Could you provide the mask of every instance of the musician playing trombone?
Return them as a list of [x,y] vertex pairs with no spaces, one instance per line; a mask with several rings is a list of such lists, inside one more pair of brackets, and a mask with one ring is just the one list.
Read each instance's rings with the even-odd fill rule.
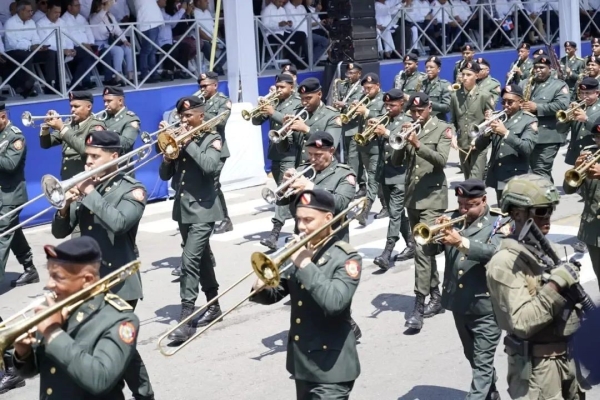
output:
[[[114,294],[102,293],[87,300],[72,310],[57,312],[37,325],[37,332],[23,334],[14,344],[12,361],[20,377],[27,378],[40,377],[40,398],[51,398],[79,400],[101,397],[115,399],[123,399],[123,377],[130,365],[130,361],[137,352],[136,348],[139,329],[139,321],[131,306]],[[49,278],[46,288],[52,291],[54,296],[46,295],[46,305],[37,306],[36,311],[42,311],[99,281],[102,259],[107,256],[92,237],[84,236],[68,240],[56,246],[48,245],[44,246],[47,262]]]
[[[287,369],[296,382],[296,400],[306,400],[318,398],[327,399],[348,399],[361,370],[352,326],[351,309],[352,300],[360,280],[362,268],[362,258],[350,244],[332,235],[332,226],[325,229],[308,245],[299,249],[289,259],[295,266],[283,275],[277,288],[265,288],[249,299],[253,302],[268,305],[278,302],[289,295],[291,300],[291,322],[287,352]],[[309,235],[326,225],[339,210],[338,200],[327,190],[315,188],[301,192],[295,197],[292,209],[299,232]],[[264,287],[263,281],[257,280],[253,289]],[[317,249],[311,248],[328,237],[324,245]]]
[[[278,94],[277,96],[278,102],[274,108],[271,104],[264,106],[263,111],[251,119],[253,125],[261,125],[268,120],[270,125],[271,130],[279,130],[283,125],[284,116],[288,114],[293,114],[295,109],[299,107],[300,103],[299,99],[294,96],[294,81],[292,76],[288,74],[281,74],[276,77],[275,89]],[[271,161],[271,172],[277,186],[282,185],[284,173],[289,169],[297,167],[296,160],[298,149],[297,144],[290,138],[277,143],[270,141],[267,156]],[[261,240],[260,243],[272,250],[276,250],[279,236],[282,228],[286,220],[291,218],[288,206],[279,204],[279,201],[275,206],[275,213],[272,219],[273,226],[269,237]]]
[[135,142],[140,133],[140,119],[133,111],[129,111],[125,103],[125,98],[123,89],[119,87],[113,87],[109,86],[104,88],[103,95],[103,101],[107,116],[104,122],[107,129],[116,132],[120,135],[123,154],[128,153],[133,150]]

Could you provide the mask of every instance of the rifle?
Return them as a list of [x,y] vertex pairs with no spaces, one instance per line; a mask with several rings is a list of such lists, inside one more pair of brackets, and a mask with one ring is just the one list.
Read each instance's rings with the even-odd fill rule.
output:
[[[534,223],[533,219],[529,218],[526,222],[518,237],[518,241],[523,244],[537,245],[542,254],[538,254],[547,266],[548,271],[564,263],[564,262],[556,253],[545,236]],[[565,292],[567,299],[576,303],[580,303],[585,314],[596,309],[593,302],[579,282]],[[573,263],[574,266],[579,269],[580,263]]]

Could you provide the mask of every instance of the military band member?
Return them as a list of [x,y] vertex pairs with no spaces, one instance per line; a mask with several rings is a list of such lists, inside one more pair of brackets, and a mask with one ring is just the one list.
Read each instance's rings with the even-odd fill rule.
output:
[[600,38],[596,37],[592,37],[590,41],[590,42],[592,53],[589,57],[593,56],[600,57]]
[[[351,245],[333,236],[319,249],[313,250],[308,247],[301,248],[290,258],[294,265],[281,279],[279,287],[263,289],[253,296],[250,301],[267,305],[276,303],[289,295],[291,299],[291,321],[287,353],[287,369],[296,383],[296,400],[323,399],[348,399],[356,379],[360,373],[360,365],[356,345],[357,341],[352,331],[351,306],[353,296],[359,283],[362,267],[362,258]],[[293,212],[300,232],[310,235],[332,219],[338,210],[337,202],[329,191],[314,188],[300,193],[295,200]],[[331,234],[331,227],[316,237],[312,243],[316,244]],[[263,287],[263,282],[258,279],[253,288],[257,289]]]
[[[491,142],[492,148],[485,181],[487,186],[495,189],[498,205],[501,198],[503,189],[508,181],[515,176],[529,173],[529,158],[538,139],[538,124],[537,119],[533,114],[520,110],[523,102],[523,89],[514,83],[505,87],[502,91],[502,99],[503,109],[506,113],[506,121],[504,122],[497,118],[490,123],[491,132],[489,135],[481,134],[475,139],[474,145],[477,152],[486,150]],[[488,119],[492,112],[488,112]]]
[[[51,398],[77,400],[96,398],[124,399],[123,388],[123,377],[130,365],[129,361],[135,354],[140,323],[131,306],[114,294],[107,293],[94,296],[64,316],[65,310],[56,313],[38,324],[36,333],[21,336],[15,343],[12,360],[20,377],[31,378],[40,375],[40,399]],[[46,287],[55,294],[55,299],[47,294],[47,308],[99,281],[103,254],[98,244],[92,237],[82,236],[62,243],[57,246],[48,245],[44,246],[47,259],[49,278]],[[39,306],[43,310],[46,306]]]
[[571,132],[571,139],[568,146],[565,162],[570,165],[574,165],[582,150],[586,147],[595,144],[594,140],[592,130],[595,125],[595,121],[600,115],[600,104],[598,104],[600,82],[596,79],[591,77],[584,77],[575,92],[579,93],[579,99],[569,105],[569,107],[573,107],[581,101],[585,101],[585,105],[576,109],[573,113],[573,117],[563,122],[558,122],[556,128],[558,133],[566,133]]
[[[401,130],[405,122],[412,121],[404,113],[404,93],[399,89],[391,89],[384,96],[386,114],[389,118],[387,125],[380,124],[374,129],[379,138],[380,161],[378,167],[378,180],[381,184],[384,198],[390,213],[385,247],[382,253],[374,259],[374,264],[383,270],[388,270],[393,263],[390,258],[401,233],[406,245],[405,249],[400,253],[403,257],[400,261],[404,261],[413,258],[415,245],[411,235],[409,222],[405,212],[405,194],[406,162],[399,166],[393,164],[391,158],[392,150],[389,144],[389,136]],[[369,123],[375,123],[378,118],[374,117]]]
[[[8,115],[5,103],[0,103],[0,188],[0,219],[0,234],[9,230],[19,224],[20,211],[7,217],[3,216],[27,202],[28,198],[25,175],[25,166],[27,149],[25,137],[19,128],[12,124]],[[17,229],[13,233],[0,237],[0,283],[3,279],[10,250],[14,254],[18,261],[24,267],[24,272],[16,279],[11,281],[11,288],[39,282],[39,275],[33,263],[33,257],[31,249],[22,229]]]
[[[593,269],[597,278],[600,278],[600,234],[600,220],[597,215],[600,215],[600,164],[596,163],[587,170],[585,179],[580,187],[576,188],[564,182],[562,187],[566,194],[573,194],[578,190],[584,201],[584,208],[581,217],[578,239],[587,245]],[[591,131],[595,144],[585,147],[580,155],[575,162],[575,167],[578,167],[585,162],[589,161],[588,157],[597,152],[600,147],[600,118],[597,118]]]
[[216,188],[220,205],[223,213],[223,220],[215,227],[215,234],[225,233],[233,230],[233,225],[228,213],[228,210],[224,195],[221,189],[220,176],[225,163],[230,156],[225,135],[225,127],[230,115],[232,104],[228,97],[224,94],[218,91],[218,83],[219,79],[217,73],[211,71],[200,75],[198,82],[205,98],[204,110],[205,120],[209,120],[219,115],[224,112],[228,112],[227,116],[217,125],[217,131],[221,137],[221,146],[220,153],[221,157],[217,173],[214,175]]
[[[265,121],[269,121],[271,130],[279,130],[283,124],[284,115],[293,114],[300,103],[298,99],[293,96],[293,88],[294,82],[292,76],[288,74],[280,74],[276,78],[275,90],[279,93],[278,97],[279,101],[276,107],[269,105],[264,107],[264,111],[252,119],[252,125],[262,125]],[[274,179],[277,186],[281,185],[285,171],[296,166],[297,147],[291,138],[289,140],[275,144],[270,140],[267,157],[272,161],[271,170]],[[273,227],[269,237],[261,240],[261,244],[273,250],[277,250],[277,242],[282,228],[286,220],[291,218],[288,206],[281,205],[276,203],[275,210],[275,214],[272,220]]]
[[577,84],[585,70],[585,60],[576,54],[577,48],[577,44],[572,41],[566,41],[564,44],[565,55],[559,60],[564,74],[564,79],[569,87],[571,94],[571,98],[573,98],[576,87]]
[[486,187],[483,181],[470,179],[456,185],[455,191],[458,201],[458,210],[451,217],[441,216],[435,223],[441,223],[466,215],[466,222],[462,231],[458,231],[452,227],[443,230],[441,243],[433,254],[445,251],[445,266],[443,288],[440,301],[440,293],[432,294],[432,305],[435,296],[437,300],[434,305],[425,310],[425,317],[432,316],[441,311],[441,307],[452,312],[456,328],[463,347],[464,353],[472,368],[472,380],[467,398],[474,400],[499,400],[500,396],[495,384],[497,378],[494,366],[494,358],[501,334],[493,312],[485,275],[487,262],[490,260],[503,236],[502,231],[508,219],[503,219],[499,211],[490,208],[486,198]]
[[297,74],[298,72],[296,66],[293,64],[286,64],[282,66],[280,73],[281,74],[287,74],[293,77],[293,95],[299,99],[299,96],[297,90]]
[[[56,213],[52,222],[52,235],[59,239],[66,238],[76,227],[80,228],[81,234],[95,239],[102,250],[103,256],[99,271],[101,277],[108,275],[116,269],[138,258],[136,247],[137,230],[144,211],[147,198],[146,190],[142,183],[122,172],[114,174],[119,166],[114,166],[78,184],[74,190],[70,191],[66,206]],[[86,136],[86,170],[93,170],[115,160],[122,154],[121,139],[118,133],[110,131],[93,131]],[[137,350],[133,356],[124,378],[128,386],[138,398],[151,399],[154,395],[145,366]],[[141,278],[139,271],[111,290],[134,309],[139,299],[143,298]]]
[[128,153],[133,150],[136,140],[140,133],[140,118],[126,107],[123,89],[119,87],[105,87],[103,93],[103,98],[107,116],[104,122],[107,129],[116,132],[120,135],[123,154]]
[[427,76],[418,70],[418,56],[413,53],[409,53],[404,58],[404,69],[394,78],[394,88],[402,90],[405,95],[405,100],[408,100],[409,95],[422,90],[423,84]]
[[528,80],[533,70],[533,61],[529,58],[530,54],[530,45],[527,43],[522,43],[517,50],[518,54],[517,60],[512,63],[507,74],[507,84],[519,84],[524,81]]
[[600,56],[591,56],[587,58],[586,59],[586,75],[589,77],[595,78],[596,80],[600,81]]
[[500,96],[501,89],[501,85],[499,81],[494,78],[490,75],[490,70],[491,66],[487,60],[483,58],[477,58],[476,62],[480,65],[480,71],[477,78],[477,83],[479,87],[483,89],[492,95],[494,105],[497,104],[498,100]]
[[441,59],[437,56],[430,56],[427,60],[425,66],[426,74],[426,78],[423,82],[422,91],[428,95],[432,104],[432,109],[438,118],[445,121],[447,118],[447,114],[450,110],[451,88],[451,83],[446,80],[439,77],[442,63]]
[[578,305],[566,299],[566,291],[579,281],[579,269],[570,263],[564,263],[558,266],[549,265],[546,253],[540,251],[538,244],[530,239],[518,240],[525,224],[530,218],[544,235],[548,235],[552,213],[559,201],[559,193],[548,179],[532,174],[528,174],[513,178],[504,190],[501,204],[503,212],[509,212],[514,222],[514,231],[509,237],[502,240],[498,249],[487,266],[486,278],[494,311],[499,327],[507,333],[504,342],[508,360],[508,392],[512,399],[555,398],[570,400],[580,399],[576,368],[569,347],[570,338],[579,325],[579,313],[573,309]]
[[[174,160],[164,157],[159,169],[160,178],[165,181],[172,179],[176,190],[173,212],[173,218],[178,224],[183,239],[182,275],[180,281],[180,294],[182,306],[179,322],[192,315],[199,292],[199,285],[205,294],[207,302],[218,296],[218,285],[214,270],[214,263],[209,241],[216,221],[222,219],[223,215],[214,181],[214,177],[220,170],[222,144],[220,135],[215,131],[196,136],[183,145],[178,157]],[[182,122],[190,128],[199,127],[204,121],[204,102],[199,97],[189,96],[180,99],[177,103],[177,109]],[[205,326],[222,315],[218,300],[206,310],[196,325]],[[168,338],[178,343],[187,340],[192,334],[193,328],[190,323],[172,333]]]
[[455,62],[453,73],[453,79],[454,79],[453,83],[462,83],[462,70],[467,63],[474,61],[475,52],[471,44],[464,44],[461,48],[462,59]]
[[485,114],[487,110],[494,110],[495,106],[492,95],[487,91],[477,85],[477,77],[480,70],[479,64],[470,60],[464,66],[462,70],[462,83],[461,88],[452,93],[450,109],[451,111],[451,122],[454,126],[457,132],[457,147],[459,151],[459,157],[463,172],[467,180],[471,177],[478,179],[483,179],[485,170],[485,166],[487,159],[487,152],[483,151],[479,153],[472,153],[471,149],[472,141],[472,137],[471,133],[473,125],[480,125],[485,119]]
[[[62,146],[62,161],[60,177],[62,181],[70,178],[85,170],[85,144],[84,139],[89,132],[96,129],[105,129],[104,122],[96,119],[92,112],[93,100],[93,96],[88,92],[70,92],[69,97],[70,103],[71,119],[64,122],[59,118],[52,118],[50,112],[48,113],[49,117],[41,127],[40,136],[40,144],[41,148],[46,149],[60,145]],[[51,134],[50,127],[54,131]]]
[[[552,167],[560,146],[566,141],[566,134],[558,133],[556,127],[556,111],[564,110],[569,106],[570,95],[568,87],[564,81],[552,78],[550,68],[550,58],[543,56],[539,56],[534,59],[534,72],[535,76],[530,100],[523,103],[522,109],[537,116],[539,123],[539,130],[538,141],[530,157],[530,166],[533,173],[547,178],[552,181]],[[521,83],[525,93],[527,84]]]
[[[534,65],[535,63],[535,59],[539,57],[544,57],[550,60],[550,74],[551,78],[555,79],[559,79],[559,71],[556,69],[557,65],[552,63],[552,58],[546,53],[545,49],[541,48],[537,50],[532,54]],[[563,81],[562,76],[559,80]],[[557,66],[560,67],[560,64]]]
[[[430,224],[448,208],[448,194],[446,177],[444,171],[447,162],[454,130],[452,126],[432,115],[432,108],[428,96],[424,93],[414,93],[408,101],[413,122],[418,122],[421,126],[421,131],[419,135],[414,132],[407,137],[408,144],[404,149],[392,152],[392,160],[395,166],[403,165],[407,167],[405,201],[411,228],[420,222]],[[425,303],[425,298],[438,288],[439,279],[435,257],[425,255],[423,245],[417,244],[415,251],[415,307],[405,326],[418,331],[422,328]],[[411,125],[405,124],[406,129]]]

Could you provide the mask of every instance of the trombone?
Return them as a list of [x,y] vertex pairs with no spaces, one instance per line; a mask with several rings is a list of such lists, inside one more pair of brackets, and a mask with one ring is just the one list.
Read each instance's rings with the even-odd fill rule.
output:
[[471,127],[471,131],[468,135],[472,138],[476,138],[482,135],[486,137],[492,133],[491,122],[498,120],[504,123],[507,121],[508,117],[505,110],[496,112],[492,113],[491,118],[485,121],[478,125],[474,124]]
[[451,220],[430,226],[424,223],[418,223],[413,229],[413,235],[417,244],[425,245],[439,240],[445,236],[441,231],[454,226],[462,222],[462,227],[457,231],[460,232],[466,229],[466,223],[466,214]]
[[357,143],[359,145],[364,146],[368,144],[376,135],[375,130],[378,125],[388,125],[390,121],[390,117],[386,114],[375,120],[369,120],[368,122],[369,126],[361,133],[355,134],[353,138]]
[[395,150],[403,150],[408,143],[407,138],[414,132],[417,136],[420,134],[422,127],[419,121],[416,121],[406,128],[398,132],[392,132],[389,136],[388,140],[391,148]]
[[74,117],[74,115],[61,115],[57,114],[55,110],[50,110],[48,114],[44,116],[33,116],[30,112],[26,111],[22,113],[21,119],[22,123],[25,127],[36,127],[35,120],[45,120],[51,118],[69,118],[69,119]]
[[[290,178],[277,187],[274,191],[268,188],[262,188],[261,194],[264,200],[269,204],[274,204],[278,201],[280,201],[285,198],[288,198],[297,193],[299,190],[291,188],[291,184],[304,175],[308,180],[313,181],[317,174],[316,170],[312,164],[300,171],[298,171]],[[310,175],[306,175],[310,173]]]
[[572,105],[566,110],[560,110],[556,112],[556,117],[559,122],[564,123],[568,121],[573,119],[575,112],[576,111],[580,109],[585,110],[586,106],[586,102],[585,100],[581,100],[580,102]]
[[293,133],[290,131],[288,131],[289,127],[297,120],[305,121],[309,118],[309,114],[305,106],[299,113],[295,115],[291,118],[278,130],[270,130],[268,133],[269,138],[272,142],[276,144],[281,142],[287,139]]
[[264,108],[270,105],[276,107],[279,103],[280,91],[274,91],[264,97],[259,97],[257,107],[250,110],[242,110],[241,114],[244,120],[248,121],[255,117],[257,117],[264,113]]
[[589,155],[586,159],[584,163],[579,166],[575,168],[570,169],[565,172],[564,179],[568,186],[575,188],[579,187],[587,177],[587,170],[600,161],[600,149],[594,153]]
[[[347,227],[365,208],[367,201],[366,197],[352,201],[346,209],[337,215],[330,221],[309,235],[300,234],[297,239],[288,243],[285,247],[269,256],[263,253],[257,252],[253,253],[251,257],[252,270],[231,286],[176,325],[172,327],[159,338],[158,343],[159,350],[164,356],[169,357],[174,355],[225,317],[265,287],[274,288],[280,284],[281,274],[293,266],[289,261],[290,257],[303,247],[308,245],[314,250],[319,249],[339,232]],[[265,286],[254,290],[248,295],[219,317],[187,340],[171,351],[167,351],[161,344],[174,331],[187,324],[226,294],[255,273]],[[323,232],[339,223],[341,224],[327,236],[315,244],[310,243]]]
[[346,124],[348,123],[353,119],[357,117],[357,112],[358,108],[362,105],[366,106],[370,106],[369,105],[371,101],[370,98],[366,95],[365,95],[354,105],[349,109],[347,113],[343,114],[340,115],[341,120],[342,124]]
[[[20,322],[8,325],[4,322],[4,326],[0,325],[0,354],[3,354],[7,348],[23,335],[33,330],[40,322],[45,320],[56,313],[66,310],[69,314],[85,302],[98,295],[108,292],[115,286],[120,284],[139,271],[142,261],[136,260],[127,264],[87,287],[80,290],[67,298]],[[4,369],[4,361],[0,356],[0,369]],[[16,318],[12,317],[7,320],[13,320]]]

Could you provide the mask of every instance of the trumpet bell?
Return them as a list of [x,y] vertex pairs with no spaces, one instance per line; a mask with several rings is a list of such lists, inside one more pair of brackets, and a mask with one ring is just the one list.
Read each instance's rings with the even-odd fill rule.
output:
[[176,139],[170,134],[165,132],[158,135],[157,144],[162,153],[168,158],[173,160],[178,158],[180,150]]
[[252,118],[252,114],[247,110],[242,110],[241,114],[243,119],[247,121],[251,120]]
[[460,89],[461,88],[461,84],[457,83],[453,83],[451,87],[453,91],[456,91]]
[[66,201],[66,191],[63,186],[61,182],[56,178],[49,174],[45,174],[42,178],[41,182],[42,190],[45,196],[52,206],[58,209],[64,208]]
[[420,245],[424,245],[431,241],[432,237],[432,233],[430,227],[423,223],[418,223],[413,229],[413,235],[416,243]]
[[340,117],[342,124],[346,124],[350,121],[350,117],[349,116],[345,114],[341,114]]
[[354,135],[354,140],[356,141],[358,145],[365,146],[368,142],[367,138],[362,134],[358,133]]
[[271,258],[263,253],[256,252],[251,255],[251,261],[252,267],[255,273],[258,277],[267,287],[271,288],[275,288],[279,285],[280,281],[280,275],[279,268]]
[[21,120],[22,118],[22,123],[25,127],[29,127],[33,125],[33,122],[32,115],[30,112],[26,111],[22,113]]
[[271,130],[268,132],[268,136],[271,142],[272,141],[273,143],[277,143],[281,142],[282,138],[282,136],[279,131],[275,130]]
[[276,196],[273,190],[272,190],[268,188],[263,188],[261,192],[261,195],[264,200],[269,204],[275,204],[276,200]]
[[577,170],[578,169],[573,168],[566,171],[564,177],[565,183],[569,185],[571,187],[576,188],[580,186],[585,178],[585,175],[584,175]]
[[569,116],[567,112],[563,110],[559,110],[558,112],[557,110],[556,116],[557,120],[562,123],[567,121],[569,118]]

